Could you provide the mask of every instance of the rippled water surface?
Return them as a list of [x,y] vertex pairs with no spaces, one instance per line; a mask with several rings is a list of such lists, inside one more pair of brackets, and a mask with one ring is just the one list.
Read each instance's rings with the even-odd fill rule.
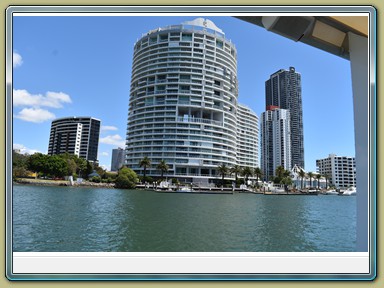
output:
[[356,197],[324,196],[273,196],[250,194],[238,194],[228,195],[157,193],[149,191],[61,187],[44,187],[16,185],[13,190],[13,251],[61,251],[65,252],[90,251],[150,252],[154,251],[211,252],[226,252],[230,251],[249,252],[263,251],[268,252],[325,251],[344,252],[355,251],[356,239]]

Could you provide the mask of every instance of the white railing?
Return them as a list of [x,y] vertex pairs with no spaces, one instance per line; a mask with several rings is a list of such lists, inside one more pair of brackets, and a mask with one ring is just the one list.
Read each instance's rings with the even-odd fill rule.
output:
[[219,126],[223,126],[223,122],[209,119],[201,118],[196,118],[190,117],[186,118],[182,117],[177,117],[176,120],[178,122],[189,122],[196,123],[211,124]]

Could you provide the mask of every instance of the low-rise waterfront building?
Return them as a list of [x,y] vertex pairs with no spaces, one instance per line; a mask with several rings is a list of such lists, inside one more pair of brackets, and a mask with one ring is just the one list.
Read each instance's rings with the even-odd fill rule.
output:
[[[294,187],[298,189],[311,188],[318,188],[323,189],[328,187],[325,186],[329,185],[328,180],[324,179],[326,178],[322,174],[320,179],[317,179],[317,175],[319,175],[320,174],[316,172],[312,172],[313,176],[312,175],[312,180],[308,175],[308,171],[307,171],[300,167],[296,165],[290,171],[293,184],[293,188]],[[299,173],[303,170],[304,174]]]
[[317,172],[327,177],[329,182],[331,186],[335,186],[336,188],[340,188],[344,189],[352,186],[356,186],[356,170],[355,157],[343,156],[338,156],[334,154],[330,154],[327,158],[316,160]]

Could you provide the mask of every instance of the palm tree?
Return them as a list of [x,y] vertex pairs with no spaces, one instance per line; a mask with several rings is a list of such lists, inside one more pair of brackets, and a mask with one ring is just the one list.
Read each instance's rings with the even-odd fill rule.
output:
[[326,181],[326,185],[325,187],[327,190],[328,186],[328,179],[331,177],[327,174],[325,174],[324,177]]
[[316,174],[315,179],[316,177],[317,181],[318,186],[317,184],[318,188],[317,186],[318,190],[320,190],[319,186],[320,188],[320,180],[322,176],[321,174]]
[[219,174],[222,175],[222,188],[224,185],[224,178],[228,173],[229,169],[228,168],[225,164],[224,162],[223,164],[218,166],[217,169]]
[[[288,173],[288,176],[286,176],[283,178],[282,179],[279,183],[284,185],[284,188],[286,191],[288,195],[288,186],[292,185],[293,181],[292,183],[292,179],[289,175]],[[287,173],[284,174],[287,175]]]
[[165,171],[166,173],[169,169],[169,167],[165,161],[166,160],[162,160],[158,163],[157,168],[157,169],[161,171],[161,177],[162,179]]
[[280,183],[280,181],[284,178],[284,174],[286,170],[285,170],[283,166],[282,167],[281,165],[277,167],[275,171],[276,178],[275,179],[275,183]]
[[150,159],[146,156],[139,162],[139,166],[144,168],[143,175],[144,179],[146,176],[146,170],[149,166],[150,168],[151,163]]
[[235,181],[237,184],[238,178],[238,176],[241,172],[241,167],[238,165],[234,165],[234,166],[230,168],[230,172],[231,176],[233,173],[235,176]]
[[291,174],[292,173],[288,170],[284,170],[283,174],[283,178],[287,178],[286,177],[290,178]]
[[314,175],[313,172],[308,172],[308,176],[310,179],[310,189],[312,186],[312,179]]
[[305,178],[306,174],[304,171],[305,170],[300,169],[299,173],[298,173],[301,179],[301,189],[303,189],[303,179]]
[[258,167],[254,169],[254,174],[256,177],[256,181],[258,187],[258,180],[262,177],[263,173],[261,169]]
[[248,177],[253,175],[253,173],[252,168],[248,167],[244,167],[242,170],[242,172],[241,172],[245,179],[245,183],[247,186],[248,182]]
[[293,181],[292,183],[291,172],[288,170],[284,170],[283,175],[283,177],[280,182],[282,184],[285,186],[285,190],[287,191],[288,194],[288,186],[292,185]]
[[281,165],[277,167],[275,172],[277,177],[282,178],[283,178],[283,175],[286,170],[285,170],[283,166],[281,166]]

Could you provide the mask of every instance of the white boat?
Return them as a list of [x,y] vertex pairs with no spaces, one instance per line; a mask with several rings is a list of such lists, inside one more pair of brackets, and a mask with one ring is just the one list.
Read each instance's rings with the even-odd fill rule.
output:
[[185,193],[193,192],[193,190],[191,188],[187,187],[181,187],[181,188],[176,191],[176,192]]
[[326,191],[325,194],[328,195],[337,195],[340,193],[338,192],[337,191],[333,189],[333,190]]
[[356,195],[356,187],[352,186],[350,187],[341,194],[343,196],[351,196]]

